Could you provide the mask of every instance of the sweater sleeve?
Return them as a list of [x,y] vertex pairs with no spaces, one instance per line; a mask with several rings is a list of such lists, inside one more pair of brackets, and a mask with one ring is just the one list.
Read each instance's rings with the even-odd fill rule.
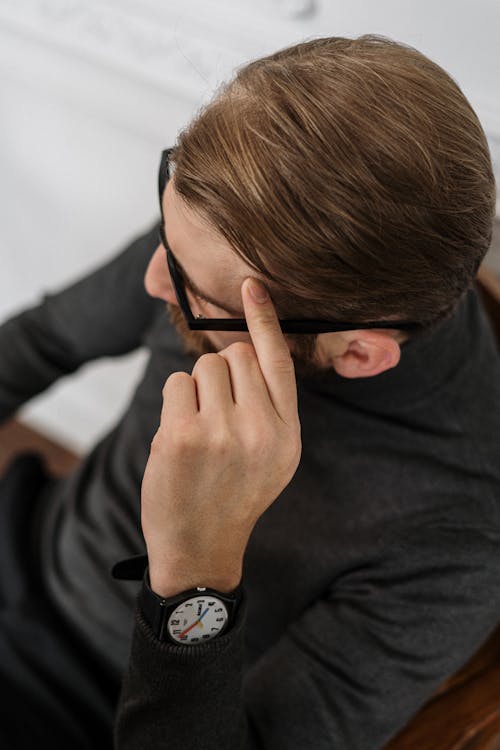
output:
[[203,748],[209,750],[296,750],[300,747],[313,747],[317,750],[379,750],[397,733],[434,693],[444,679],[461,668],[499,622],[500,611],[499,576],[499,533],[488,529],[466,529],[443,523],[426,526],[395,539],[378,561],[355,570],[336,580],[322,598],[317,599],[289,626],[277,642],[242,675],[247,598],[230,632],[214,642],[189,647],[158,642],[138,610],[128,669],[123,684],[115,728],[115,750],[156,750],[169,747]]
[[62,376],[73,372],[84,363],[101,357],[122,355],[136,349],[141,343],[141,338],[158,308],[158,300],[149,297],[144,287],[144,276],[149,260],[157,245],[157,222],[148,232],[137,238],[108,262],[62,290],[45,294],[37,305],[13,315],[0,326],[0,423],[6,420],[26,401],[44,390]]

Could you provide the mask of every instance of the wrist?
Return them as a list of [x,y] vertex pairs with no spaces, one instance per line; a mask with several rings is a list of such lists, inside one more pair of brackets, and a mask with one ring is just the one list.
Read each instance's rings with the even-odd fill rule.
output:
[[212,571],[207,568],[198,572],[194,570],[188,571],[183,567],[169,565],[168,567],[163,563],[153,560],[149,560],[149,583],[152,591],[161,597],[169,598],[185,591],[201,587],[208,588],[228,594],[234,591],[241,584],[242,574],[241,568],[237,570],[225,570],[221,572]]

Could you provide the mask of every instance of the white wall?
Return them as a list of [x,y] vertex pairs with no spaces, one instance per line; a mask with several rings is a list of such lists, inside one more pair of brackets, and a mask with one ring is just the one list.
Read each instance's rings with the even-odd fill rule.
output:
[[[423,0],[352,0],[348,3],[331,0],[56,0],[0,0],[0,320],[38,301],[42,293],[59,289],[113,255],[131,236],[146,227],[157,211],[156,178],[160,150],[175,141],[176,134],[236,66],[276,49],[310,37],[330,35],[353,36],[374,31],[412,45],[443,66],[454,77],[478,113],[489,139],[496,168],[500,176],[500,55],[497,50],[500,4],[495,0],[444,0],[440,3]],[[145,361],[146,352],[140,350],[129,357],[92,363],[24,406],[19,417],[78,451],[85,451],[112,426],[124,408]]]

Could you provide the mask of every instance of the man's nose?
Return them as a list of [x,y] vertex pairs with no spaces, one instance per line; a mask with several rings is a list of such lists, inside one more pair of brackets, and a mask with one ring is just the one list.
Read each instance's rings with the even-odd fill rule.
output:
[[144,284],[147,292],[150,296],[161,299],[174,305],[178,304],[172,279],[170,274],[166,257],[166,253],[163,245],[159,245],[151,258],[147,268],[144,280]]

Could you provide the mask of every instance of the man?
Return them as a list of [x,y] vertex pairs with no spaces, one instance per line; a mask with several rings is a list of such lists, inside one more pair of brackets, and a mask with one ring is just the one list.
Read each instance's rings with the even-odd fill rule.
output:
[[[36,466],[14,467],[4,482],[4,528],[17,531],[3,556],[14,575],[6,576],[0,664],[10,700],[3,728],[4,747],[21,747],[47,736],[51,747],[107,747],[122,673],[127,670],[114,734],[116,747],[285,748],[307,747],[366,750],[382,747],[447,677],[462,665],[496,626],[499,615],[498,449],[500,374],[494,339],[474,286],[474,274],[491,241],[495,188],[484,132],[459,88],[444,71],[415,50],[373,35],[354,40],[328,38],[305,42],[245,66],[163,154],[160,171],[160,242],[155,227],[101,269],[5,323],[0,331],[2,416],[82,362],[147,346],[152,354],[125,415],[69,478],[27,492],[37,481]],[[251,297],[254,281],[270,295],[261,304]]]

